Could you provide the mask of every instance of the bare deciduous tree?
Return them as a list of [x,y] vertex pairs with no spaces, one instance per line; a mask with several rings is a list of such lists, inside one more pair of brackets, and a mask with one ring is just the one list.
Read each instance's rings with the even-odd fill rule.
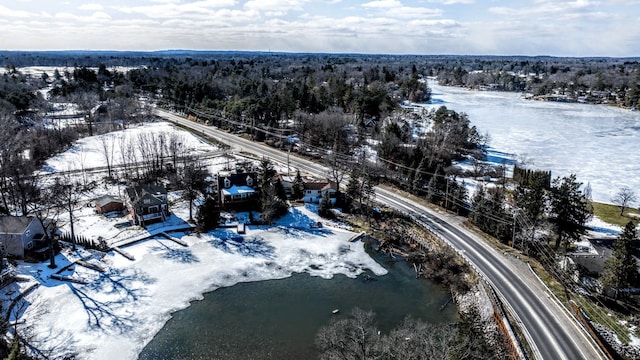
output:
[[205,195],[207,185],[206,180],[208,173],[204,164],[194,159],[185,159],[182,167],[179,173],[182,187],[183,189],[183,198],[189,201],[189,220],[193,221],[192,211],[193,207],[193,203],[200,194]]
[[637,200],[636,195],[633,190],[626,186],[623,186],[616,194],[611,200],[616,205],[620,208],[620,216],[623,216],[625,210],[629,207],[633,205]]
[[112,166],[114,158],[114,152],[115,142],[111,134],[104,134],[99,137],[99,142],[101,150],[107,166],[108,173],[108,177],[112,179]]

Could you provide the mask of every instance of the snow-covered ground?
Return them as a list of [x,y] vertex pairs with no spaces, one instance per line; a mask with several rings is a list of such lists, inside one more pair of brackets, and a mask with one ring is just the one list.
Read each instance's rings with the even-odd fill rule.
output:
[[[20,273],[34,279],[26,283],[14,284],[2,290],[11,292],[10,299],[18,295],[17,286],[25,287],[34,282],[41,284],[24,298],[25,307],[18,306],[20,319],[27,319],[21,327],[34,345],[50,350],[54,357],[70,353],[78,353],[81,359],[135,359],[143,348],[163,326],[173,312],[188,306],[190,301],[201,299],[203,293],[241,282],[257,281],[287,277],[294,272],[306,272],[312,275],[328,278],[340,273],[353,278],[367,269],[378,275],[384,275],[387,271],[369,257],[360,242],[348,242],[355,233],[325,225],[322,229],[312,229],[307,225],[318,220],[316,213],[305,207],[295,207],[271,228],[249,226],[245,235],[237,235],[234,228],[220,229],[200,236],[177,233],[171,234],[189,245],[185,247],[163,237],[154,237],[124,248],[136,259],[132,261],[112,251],[103,256],[83,251],[72,252],[68,250],[57,256],[58,271],[81,257],[106,269],[104,273],[75,264],[62,271],[62,275],[84,280],[86,284],[58,281],[48,277],[52,272],[45,264],[20,264]],[[187,209],[172,209],[181,218],[187,217]]]
[[[105,217],[94,212],[90,201],[103,194],[119,194],[122,190],[118,184],[100,184],[86,198],[74,213],[76,235],[96,241],[100,236],[108,244],[125,244],[134,239],[143,239],[122,248],[135,259],[131,260],[116,252],[102,253],[94,251],[64,249],[56,258],[57,269],[49,269],[46,262],[35,264],[20,262],[18,272],[24,280],[0,289],[3,309],[11,309],[11,321],[17,321],[20,334],[50,358],[57,358],[76,353],[80,359],[135,359],[139,353],[171,317],[171,313],[189,306],[190,301],[201,299],[204,293],[241,282],[258,281],[287,277],[296,272],[303,272],[329,279],[339,273],[353,278],[367,269],[382,277],[387,271],[366,254],[362,243],[349,241],[355,234],[341,225],[323,221],[323,228],[310,227],[320,220],[313,205],[292,208],[271,227],[248,226],[245,235],[238,235],[235,228],[220,229],[201,235],[176,231],[169,233],[186,247],[158,233],[188,226],[188,205],[177,192],[169,193],[171,215],[166,222],[152,225],[146,229],[129,225],[129,217]],[[43,172],[50,173],[105,165],[101,139],[117,142],[123,136],[134,138],[140,133],[153,134],[177,132],[190,153],[206,153],[216,149],[205,144],[196,137],[165,123],[152,123],[119,132],[81,139],[72,149],[49,160]],[[226,165],[227,159],[209,160],[209,169],[216,172]],[[64,212],[59,223],[64,233],[70,229]],[[79,259],[100,267],[103,272],[78,264]],[[77,282],[63,281],[50,278],[54,273]],[[19,294],[36,285],[34,289],[21,299]],[[91,180],[98,180],[106,174],[94,175]],[[117,148],[114,163],[120,158]]]
[[191,133],[175,128],[172,124],[165,122],[154,122],[136,126],[132,126],[122,131],[118,131],[81,139],[69,150],[53,157],[46,162],[42,171],[46,173],[54,173],[64,171],[85,169],[95,167],[106,166],[105,152],[113,165],[143,160],[140,145],[142,141],[156,141],[162,136],[165,143],[163,155],[169,156],[169,141],[173,139],[183,144],[180,152],[194,156],[202,155],[217,150],[213,147]]
[[430,108],[445,106],[450,109],[468,114],[472,125],[476,125],[482,134],[488,133],[490,138],[489,144],[493,149],[515,155],[517,159],[530,167],[552,171],[552,177],[566,176],[574,172],[580,182],[591,185],[593,200],[610,203],[615,194],[623,185],[640,192],[640,153],[636,150],[640,142],[640,113],[604,105],[592,105],[524,100],[520,94],[504,92],[473,91],[460,88],[439,86],[432,80],[429,84],[433,91],[433,99],[430,104],[421,105]]

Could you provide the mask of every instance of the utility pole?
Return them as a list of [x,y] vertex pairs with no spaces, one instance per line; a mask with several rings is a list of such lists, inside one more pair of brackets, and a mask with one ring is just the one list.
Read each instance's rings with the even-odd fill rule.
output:
[[448,214],[448,196],[449,182],[449,178],[447,177],[445,177],[446,181],[445,196],[445,210]]
[[516,224],[516,220],[518,209],[514,209],[513,216],[512,236],[512,245],[515,249],[515,240]]

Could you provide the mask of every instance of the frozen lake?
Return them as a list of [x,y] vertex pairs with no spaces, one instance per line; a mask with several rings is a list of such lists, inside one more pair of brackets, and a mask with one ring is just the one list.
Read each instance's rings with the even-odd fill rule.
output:
[[609,202],[621,186],[627,186],[640,193],[640,112],[601,105],[532,101],[523,99],[520,93],[473,91],[460,88],[440,86],[430,82],[433,93],[432,106],[445,106],[450,109],[468,114],[471,122],[483,134],[488,133],[490,137],[489,145],[496,150],[515,154],[518,160],[531,168],[551,170],[554,177],[576,173],[579,182],[591,184],[594,201]]

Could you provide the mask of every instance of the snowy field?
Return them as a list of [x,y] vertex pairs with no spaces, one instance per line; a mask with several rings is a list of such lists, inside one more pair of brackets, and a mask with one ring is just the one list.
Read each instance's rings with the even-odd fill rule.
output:
[[[114,166],[143,160],[139,143],[148,139],[156,139],[162,136],[167,143],[173,138],[181,143],[182,152],[196,157],[218,150],[191,133],[175,128],[172,124],[165,122],[154,122],[136,126],[134,125],[122,131],[118,131],[80,139],[72,148],[65,152],[57,155],[48,160],[43,168],[43,173],[53,173],[72,170],[80,170],[94,167],[107,166],[105,152]],[[164,155],[169,157],[168,143],[165,144]]]
[[[163,223],[154,224],[145,229],[138,226],[130,226],[128,217],[106,217],[95,213],[90,201],[103,194],[120,194],[123,190],[117,185],[100,184],[86,198],[74,214],[76,235],[96,240],[101,236],[109,245],[130,244],[122,247],[134,260],[114,252],[104,253],[66,248],[56,257],[56,269],[48,269],[48,262],[38,264],[19,263],[18,271],[23,279],[0,290],[3,309],[9,309],[12,301],[19,299],[11,309],[11,320],[18,322],[21,333],[48,358],[59,358],[76,353],[79,359],[135,359],[144,347],[164,325],[173,312],[188,307],[191,301],[201,299],[204,293],[241,282],[258,281],[288,277],[293,273],[304,272],[327,279],[339,273],[354,278],[366,269],[381,277],[387,271],[366,254],[362,243],[348,241],[356,234],[338,224],[323,221],[323,228],[310,227],[320,220],[313,205],[291,208],[287,214],[271,227],[248,226],[245,235],[238,235],[235,228],[220,229],[201,235],[180,231],[169,232],[176,241],[157,234],[163,231],[188,228],[188,206],[178,192],[169,192],[171,216]],[[134,138],[140,133],[178,133],[191,153],[209,153],[215,150],[196,137],[165,123],[152,123],[119,132],[82,139],[70,150],[49,160],[44,169],[48,173],[106,165],[100,147],[103,139],[117,142],[123,136]],[[225,158],[214,158],[208,164],[211,171],[219,171],[227,162]],[[63,212],[59,224],[63,232],[69,232],[67,217]],[[49,277],[54,273],[75,281],[62,281]],[[104,272],[79,264],[77,259],[98,267]],[[106,174],[91,174],[89,180],[99,180]],[[33,286],[37,286],[20,300],[19,295]],[[247,218],[247,213],[237,216]]]
[[552,171],[552,177],[566,176],[574,172],[580,182],[591,185],[593,200],[610,203],[611,199],[623,185],[640,192],[640,153],[637,148],[640,143],[640,113],[608,106],[523,100],[521,94],[504,92],[472,91],[460,88],[440,86],[430,80],[429,85],[433,91],[433,99],[430,104],[424,106],[431,108],[443,105],[450,109],[468,114],[472,125],[476,125],[482,134],[488,133],[490,137],[489,145],[495,150],[513,154],[528,167]]

